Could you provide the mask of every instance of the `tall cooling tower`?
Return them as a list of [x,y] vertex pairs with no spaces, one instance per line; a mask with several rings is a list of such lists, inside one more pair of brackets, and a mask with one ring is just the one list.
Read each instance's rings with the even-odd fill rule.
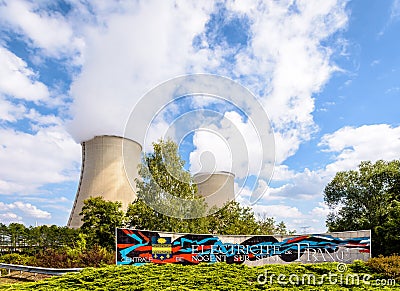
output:
[[199,194],[204,197],[209,207],[216,206],[220,209],[226,202],[234,200],[235,196],[234,191],[234,174],[229,172],[219,171],[220,172],[208,173],[201,173],[195,174],[193,178],[195,183],[197,184]]
[[[68,227],[77,228],[82,225],[81,216],[78,214],[82,211],[83,201],[91,196],[96,197],[100,196],[109,201],[121,201],[124,212],[130,203],[136,198],[136,194],[130,185],[127,175],[133,179],[138,177],[137,167],[141,161],[141,145],[134,141],[116,136],[97,136],[89,141],[82,142],[82,164],[80,181],[74,204],[68,222]],[[124,169],[123,148],[125,155],[125,167]]]

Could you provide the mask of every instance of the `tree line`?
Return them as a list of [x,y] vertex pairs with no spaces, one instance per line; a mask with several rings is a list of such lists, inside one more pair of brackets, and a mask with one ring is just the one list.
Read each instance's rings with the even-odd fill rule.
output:
[[0,223],[0,252],[4,253],[21,252],[32,254],[51,248],[54,249],[68,247],[74,247],[79,237],[79,231],[65,226],[61,227],[56,225],[48,226],[44,225],[35,227],[32,226],[28,227],[19,223],[10,223],[8,226]]

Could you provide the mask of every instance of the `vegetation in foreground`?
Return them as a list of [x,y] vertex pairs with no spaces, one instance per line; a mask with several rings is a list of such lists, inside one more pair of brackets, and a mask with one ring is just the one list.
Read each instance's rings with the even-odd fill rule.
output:
[[[399,284],[393,285],[394,281],[376,272],[363,262],[356,262],[347,266],[347,270],[343,272],[338,272],[338,263],[307,264],[267,265],[260,267],[250,267],[243,265],[229,265],[224,263],[210,264],[202,264],[194,266],[187,266],[171,264],[165,265],[159,265],[149,264],[138,267],[132,266],[111,266],[100,268],[88,268],[79,273],[72,273],[37,282],[18,284],[6,284],[0,285],[0,290],[288,290],[374,290],[378,287],[382,290],[398,290]],[[310,276],[315,278],[315,285],[312,279],[308,281]],[[281,275],[281,285],[277,278]],[[293,284],[288,280],[291,275]],[[304,284],[301,282],[304,275]],[[329,273],[332,279],[329,281]]]

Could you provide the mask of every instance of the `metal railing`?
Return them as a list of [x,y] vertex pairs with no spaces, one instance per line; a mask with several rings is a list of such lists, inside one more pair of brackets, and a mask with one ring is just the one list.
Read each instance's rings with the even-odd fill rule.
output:
[[62,275],[66,273],[73,272],[78,272],[82,270],[84,268],[68,268],[64,269],[50,268],[39,267],[29,266],[10,264],[0,263],[0,269],[8,269],[9,271],[14,270],[18,271],[35,273],[39,274],[54,275]]

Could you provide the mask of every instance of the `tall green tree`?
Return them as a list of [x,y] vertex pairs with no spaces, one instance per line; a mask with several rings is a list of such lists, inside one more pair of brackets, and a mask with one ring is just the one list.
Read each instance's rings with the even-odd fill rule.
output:
[[[205,215],[206,205],[203,198],[197,194],[197,186],[193,181],[189,172],[184,169],[184,161],[180,156],[178,152],[178,147],[176,143],[169,139],[153,143],[153,152],[145,155],[139,168],[139,174],[142,178],[136,180],[137,192],[138,198],[144,201],[159,213],[163,213],[173,217],[199,217]],[[185,203],[188,199],[192,203]]]
[[[169,140],[160,140],[156,143],[153,143],[153,152],[144,155],[142,162],[139,168],[139,174],[141,178],[136,180],[137,193],[138,199],[129,205],[127,212],[127,222],[130,227],[152,230],[158,230],[178,232],[205,231],[204,223],[206,212],[206,205],[203,198],[197,194],[197,186],[193,181],[189,172],[184,169],[184,160],[179,156],[177,144]],[[193,219],[184,219],[189,216],[196,216],[201,218]],[[184,203],[189,199],[192,203]]]
[[396,224],[399,220],[400,184],[400,160],[386,161],[380,160],[375,163],[367,161],[361,163],[357,170],[338,172],[333,179],[324,189],[324,200],[332,210],[327,218],[327,225],[330,231],[339,231],[368,229],[372,229],[372,249],[373,255],[383,254],[387,255],[391,253],[400,251],[400,239],[398,228],[396,233]]
[[115,248],[115,227],[123,227],[124,213],[121,209],[122,205],[121,202],[106,201],[103,197],[91,197],[88,199],[84,200],[84,205],[80,214],[82,217],[83,224],[80,229],[86,235],[88,243],[88,247],[92,247],[96,245],[107,248],[109,251]]
[[209,233],[213,233],[225,235],[230,235],[235,234],[239,235],[250,234],[259,234],[261,230],[260,225],[257,220],[253,212],[250,207],[242,207],[237,201],[232,201],[228,203],[218,211],[208,217],[207,221],[208,231]]

